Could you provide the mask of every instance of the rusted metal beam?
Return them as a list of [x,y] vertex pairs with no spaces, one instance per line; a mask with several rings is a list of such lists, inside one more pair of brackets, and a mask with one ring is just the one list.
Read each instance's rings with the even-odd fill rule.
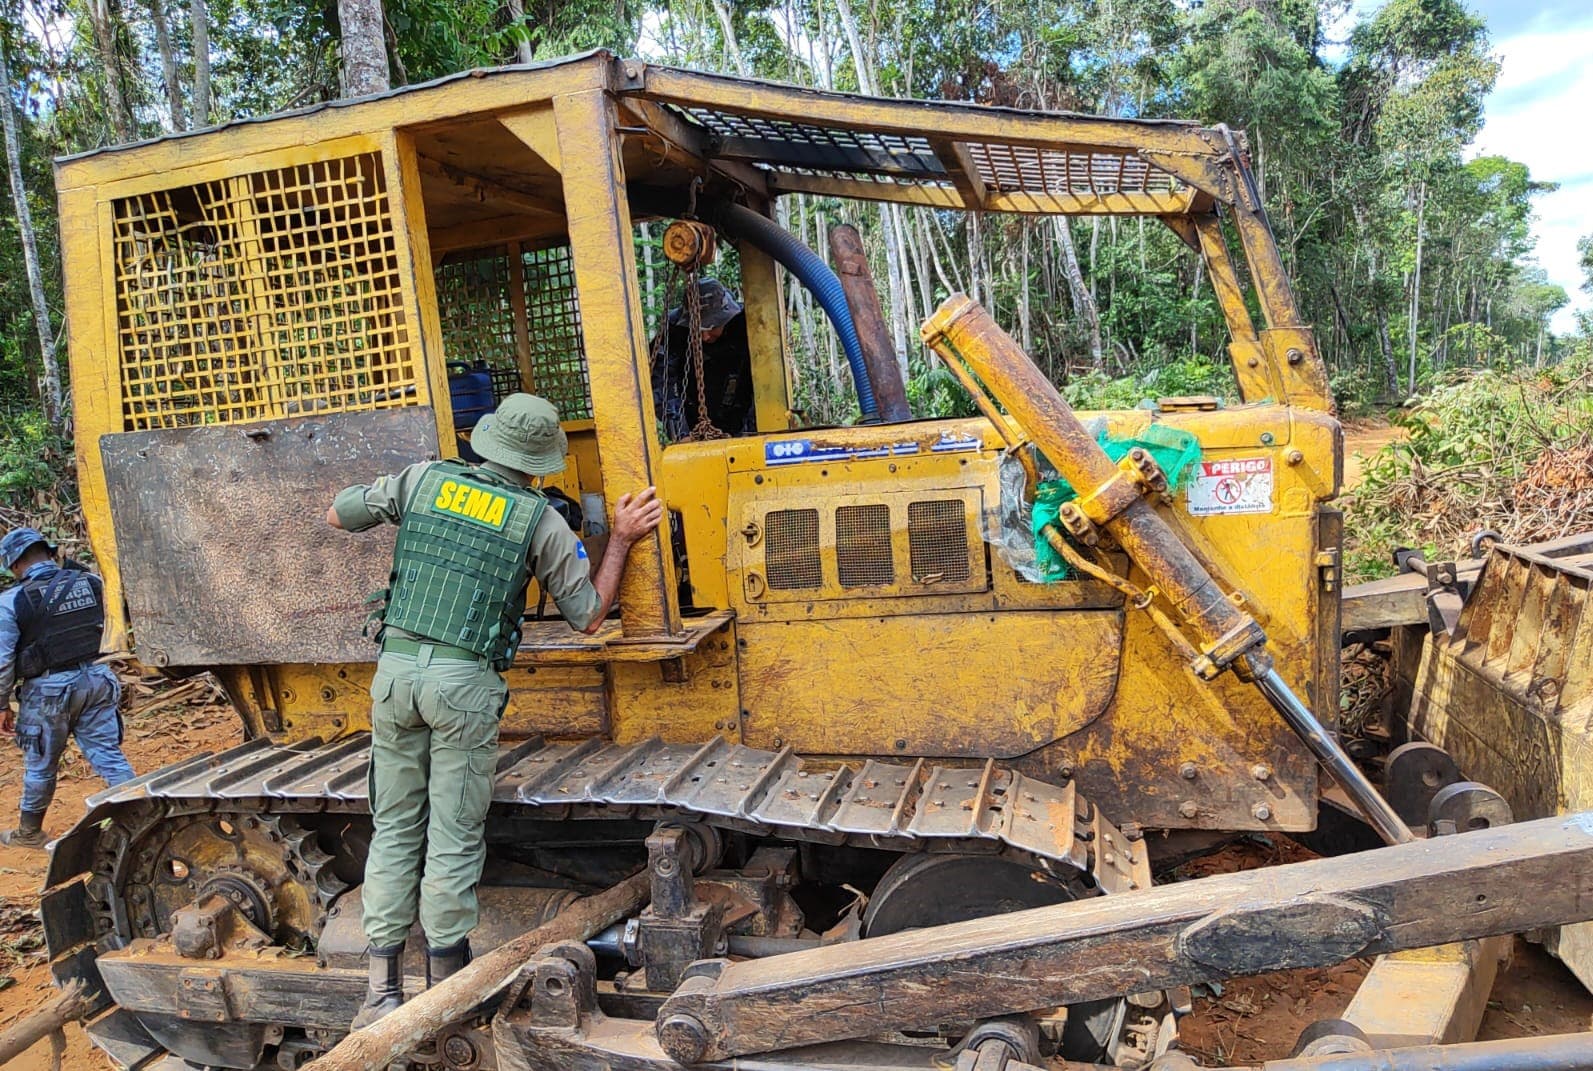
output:
[[799,193],[957,210],[976,208],[999,213],[1051,215],[1158,215],[1186,213],[1197,203],[1198,194],[1192,190],[1173,192],[1117,192],[1085,193],[1013,190],[987,192],[981,204],[969,206],[966,193],[953,186],[927,181],[912,183],[773,171],[767,177],[771,194]]
[[934,152],[962,197],[968,210],[982,210],[988,191],[981,173],[964,145],[954,140],[940,137],[931,137],[929,141]]
[[1348,959],[1593,918],[1593,812],[1404,844],[1354,855],[1278,866],[871,939],[756,961],[722,964],[685,982],[659,1013],[659,1042],[683,1064],[864,1036],[884,1031],[1055,1006],[1227,977],[1336,963]]
[[655,136],[673,150],[683,154],[700,167],[706,167],[722,175],[758,198],[768,199],[768,191],[763,172],[737,161],[716,157],[710,152],[706,130],[688,122],[678,114],[652,101],[632,96],[622,96],[616,99],[620,107],[637,121],[649,128]]

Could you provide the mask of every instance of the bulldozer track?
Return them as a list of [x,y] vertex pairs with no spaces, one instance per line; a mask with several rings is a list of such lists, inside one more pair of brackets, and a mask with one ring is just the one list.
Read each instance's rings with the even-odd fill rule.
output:
[[[1146,854],[1066,783],[1055,785],[989,761],[973,766],[940,765],[921,759],[894,764],[870,759],[857,766],[806,759],[789,750],[759,750],[716,738],[704,744],[672,744],[656,739],[621,745],[594,738],[572,743],[532,740],[501,752],[495,776],[492,815],[561,820],[627,819],[692,821],[759,836],[911,852],[1006,853],[1060,876],[1090,879],[1100,893],[1120,892],[1150,884]],[[329,743],[314,741],[285,746],[260,738],[222,752],[197,756],[90,797],[85,818],[54,846],[42,910],[53,968],[58,978],[93,972],[93,955],[160,932],[160,921],[147,907],[151,860],[164,833],[197,815],[236,816],[272,825],[291,876],[305,885],[322,913],[344,888],[294,821],[295,816],[368,813],[369,736],[360,734]],[[96,1041],[127,1044],[136,1027],[119,1009],[102,1019]],[[145,1062],[157,1052],[139,1043]]]

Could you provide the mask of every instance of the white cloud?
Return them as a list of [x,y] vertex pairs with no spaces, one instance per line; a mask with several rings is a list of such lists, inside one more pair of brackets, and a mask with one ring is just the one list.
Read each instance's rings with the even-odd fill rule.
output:
[[1538,240],[1537,256],[1552,282],[1564,286],[1573,303],[1555,316],[1554,329],[1563,333],[1573,329],[1575,310],[1593,308],[1593,296],[1582,292],[1576,245],[1578,238],[1593,233],[1593,141],[1582,132],[1580,116],[1593,96],[1593,16],[1593,12],[1572,25],[1561,25],[1553,32],[1530,31],[1503,38],[1494,47],[1502,62],[1501,76],[1488,102],[1485,125],[1473,146],[1476,153],[1503,155],[1527,164],[1536,180],[1560,183],[1560,190],[1537,198],[1534,233]]

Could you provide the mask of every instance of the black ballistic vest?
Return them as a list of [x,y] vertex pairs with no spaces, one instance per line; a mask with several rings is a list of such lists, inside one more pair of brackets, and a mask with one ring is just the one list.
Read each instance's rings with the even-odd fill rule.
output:
[[25,679],[76,666],[96,658],[99,654],[104,624],[103,591],[100,579],[88,571],[57,567],[34,572],[21,583],[15,607],[20,635],[17,660],[18,675]]

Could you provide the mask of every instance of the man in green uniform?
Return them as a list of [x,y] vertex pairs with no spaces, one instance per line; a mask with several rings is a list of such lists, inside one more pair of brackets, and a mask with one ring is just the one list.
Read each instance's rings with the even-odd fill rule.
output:
[[454,973],[470,961],[468,935],[479,919],[475,889],[485,860],[484,826],[493,785],[499,722],[508,694],[502,674],[518,645],[528,581],[534,577],[573,628],[594,633],[614,604],[629,548],[658,525],[663,511],[652,487],[618,498],[607,551],[594,578],[582,542],[536,488],[542,478],[564,470],[568,443],[552,403],[530,394],[514,394],[475,427],[470,445],[484,461],[475,467],[456,461],[422,463],[338,493],[326,516],[329,525],[355,533],[385,522],[399,526],[381,633],[382,650],[372,682],[371,805],[375,825],[363,885],[364,925],[370,955],[370,993],[353,1026],[366,1026],[402,1004],[402,954],[417,914],[427,940],[428,985]]

